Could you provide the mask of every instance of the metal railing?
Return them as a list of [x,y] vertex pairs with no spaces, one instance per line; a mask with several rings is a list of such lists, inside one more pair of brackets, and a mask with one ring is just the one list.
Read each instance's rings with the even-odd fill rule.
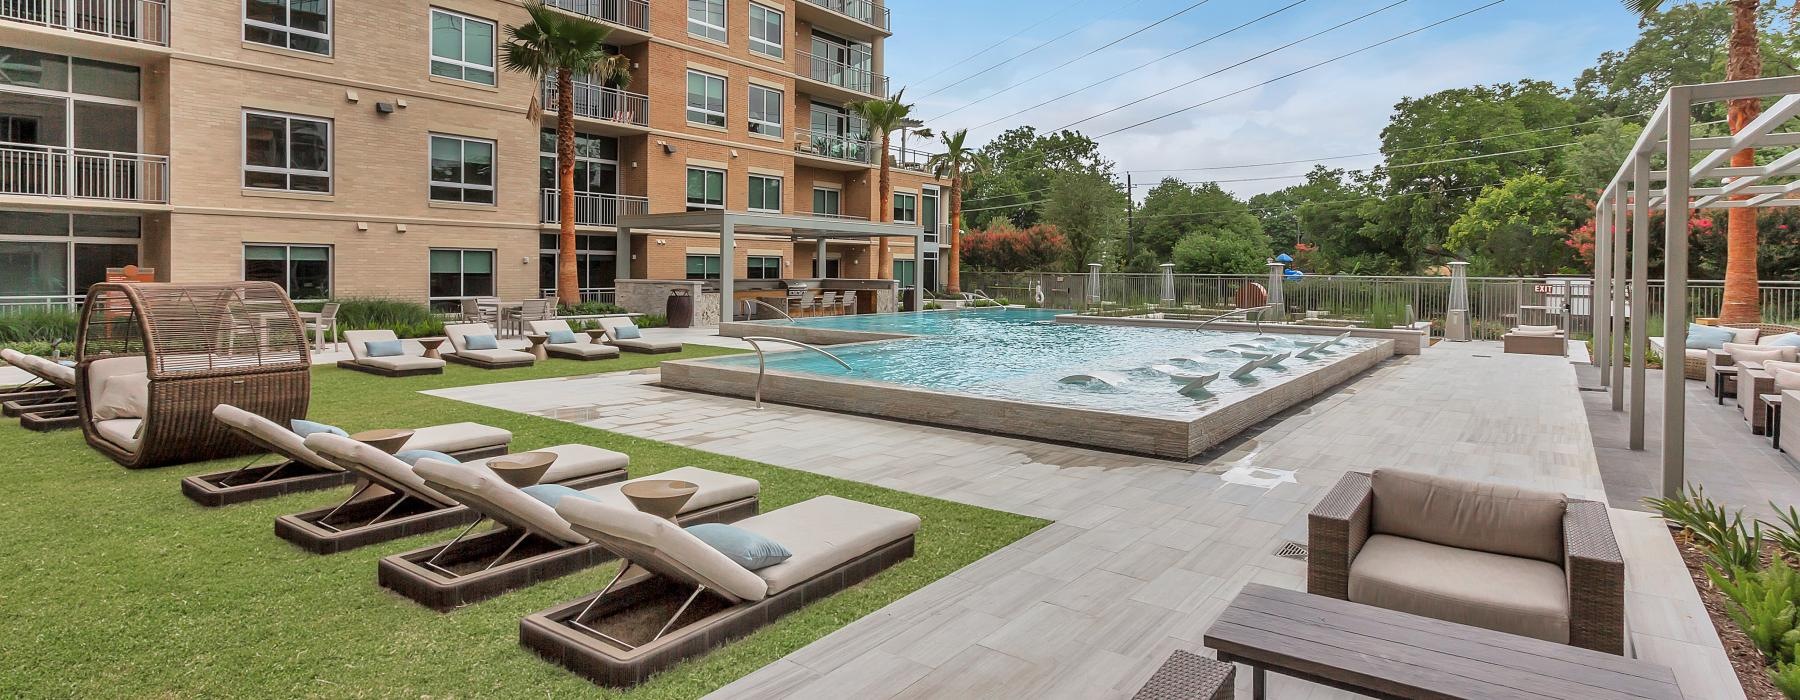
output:
[[802,129],[796,130],[797,140],[795,147],[797,153],[817,156],[871,165],[876,164],[875,155],[879,148],[878,144],[869,141],[836,134]]
[[891,14],[885,5],[865,0],[804,0],[810,4],[824,8],[864,23],[881,28],[885,31],[891,31]]
[[869,217],[863,216],[814,212],[799,212],[798,214],[804,216],[834,220],[857,221],[870,221]]
[[[616,288],[611,287],[599,288],[584,287],[579,290],[581,302],[616,303]],[[557,288],[545,288],[540,290],[540,298],[557,299]]]
[[760,342],[771,342],[789,345],[809,350],[829,358],[847,370],[855,371],[850,365],[834,354],[812,345],[797,341],[772,337],[746,336],[741,339],[752,346],[758,357],[758,373],[755,391],[755,407],[759,410],[763,408],[762,397],[763,380],[766,373],[766,360],[764,351],[761,346]]
[[890,145],[889,155],[891,164],[896,168],[916,172],[929,174],[930,170],[926,163],[936,153],[903,147],[898,144]]
[[[576,82],[572,94],[573,110],[575,116],[643,127],[648,127],[649,100],[647,95],[594,84]],[[546,79],[543,86],[543,104],[546,112],[555,113],[557,106],[558,90],[553,80]]]
[[[579,226],[615,226],[620,215],[646,214],[648,209],[648,197],[610,194],[599,194],[576,192],[575,197],[575,223]],[[557,189],[541,189],[540,222],[547,224],[561,223]]]
[[815,55],[805,51],[796,51],[796,73],[815,81],[837,86],[845,89],[879,98],[887,96],[887,77],[866,68]]
[[55,309],[76,310],[80,308],[85,299],[85,295],[30,295],[28,296],[0,296],[0,313],[29,310]]
[[0,194],[155,203],[166,203],[168,187],[168,156],[10,143],[0,143]]
[[614,24],[642,31],[649,32],[649,3],[645,0],[546,0],[546,5]]
[[0,18],[37,25],[124,40],[164,46],[168,44],[169,16],[166,0],[0,0]]

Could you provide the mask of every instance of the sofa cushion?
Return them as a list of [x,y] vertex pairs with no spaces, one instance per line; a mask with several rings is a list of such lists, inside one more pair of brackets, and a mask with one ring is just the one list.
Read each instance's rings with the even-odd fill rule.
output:
[[1721,349],[1731,355],[1733,362],[1763,362],[1771,360],[1786,362],[1796,361],[1800,347],[1784,346],[1751,345],[1734,343],[1725,343]]
[[1785,368],[1774,368],[1770,370],[1777,393],[1787,390],[1800,390],[1800,372]]
[[1502,484],[1470,481],[1401,470],[1378,469],[1370,476],[1373,493],[1371,532],[1399,536],[1451,547],[1540,560],[1559,565],[1563,558],[1562,522],[1567,502],[1561,494],[1530,490]]
[[137,418],[121,418],[97,421],[94,425],[96,432],[103,438],[126,451],[135,453],[142,437],[140,432],[143,421]]
[[734,523],[738,527],[760,534],[782,544],[794,555],[784,562],[755,572],[767,583],[769,595],[774,595],[894,541],[915,533],[921,522],[915,514],[832,496],[820,496]]
[[135,418],[142,418],[148,406],[149,379],[146,373],[134,373],[114,376],[107,378],[99,386],[99,390],[92,407],[92,415],[95,420],[105,420]]
[[1379,533],[1368,538],[1350,567],[1349,599],[1354,602],[1560,643],[1568,643],[1570,609],[1565,575],[1560,567],[1543,561],[1446,546]]
[[1800,348],[1800,333],[1793,332],[1762,336],[1758,340],[1756,344],[1760,346],[1793,347]]
[[684,528],[690,533],[748,570],[755,571],[780,563],[791,557],[791,553],[777,542],[762,535],[729,525],[717,523],[703,523]]
[[[1732,330],[1713,326],[1704,326],[1696,324],[1689,324],[1686,341],[1686,347],[1690,349],[1721,349],[1726,342],[1738,342]],[[1755,342],[1753,338],[1742,342]]]
[[1754,344],[1758,342],[1761,334],[1761,328],[1751,327],[1721,326],[1726,330],[1730,331],[1734,334],[1734,338],[1731,342],[1742,344]]

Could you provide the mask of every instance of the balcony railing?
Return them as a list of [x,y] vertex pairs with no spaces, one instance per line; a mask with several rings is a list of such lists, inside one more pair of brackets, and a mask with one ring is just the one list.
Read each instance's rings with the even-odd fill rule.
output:
[[649,32],[649,4],[644,0],[547,0],[547,5],[610,23],[646,32]]
[[887,77],[866,68],[845,63],[803,51],[797,51],[797,73],[813,80],[880,98],[887,96]]
[[168,156],[20,144],[0,143],[0,194],[166,204],[168,189]]
[[879,27],[885,31],[891,31],[890,12],[885,5],[864,0],[804,0],[810,4],[824,8],[864,23]]
[[166,0],[0,0],[0,18],[54,28],[124,40],[164,46],[168,45],[169,17]]
[[[583,302],[596,302],[610,304],[615,303],[616,295],[616,287],[581,287],[579,291],[580,297]],[[557,298],[557,288],[542,288],[540,298],[553,299]]]
[[[648,201],[646,197],[623,195],[599,194],[576,192],[575,197],[575,223],[579,226],[615,226],[620,215],[646,214],[648,209]],[[542,189],[541,204],[541,222],[548,224],[561,223],[557,189]]]
[[[574,87],[573,98],[573,111],[576,116],[643,127],[647,127],[649,101],[646,95],[598,85],[577,82]],[[558,93],[555,83],[546,79],[543,94],[543,103],[546,110],[552,111],[556,110]]]
[[896,143],[891,146],[889,151],[892,164],[894,168],[929,174],[930,170],[927,164],[929,160],[935,153],[903,147]]
[[804,154],[871,165],[876,164],[875,154],[879,149],[879,145],[868,141],[830,133],[807,130],[796,130],[797,140],[795,147],[796,152]]

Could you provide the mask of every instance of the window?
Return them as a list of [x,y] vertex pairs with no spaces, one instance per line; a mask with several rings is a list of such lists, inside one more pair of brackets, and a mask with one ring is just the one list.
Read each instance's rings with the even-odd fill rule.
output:
[[893,262],[893,279],[898,281],[902,287],[912,287],[914,283],[914,273],[916,269],[916,261],[909,259],[895,259]]
[[755,211],[779,213],[782,209],[781,189],[782,178],[770,176],[751,175],[748,179],[748,210]]
[[897,223],[917,223],[917,196],[913,194],[896,192],[893,196],[893,220]]
[[781,138],[783,121],[782,91],[751,84],[748,93],[749,133]]
[[938,282],[938,262],[939,258],[937,252],[924,252],[920,254],[922,278],[921,282],[923,287],[929,290],[936,291],[940,289]]
[[724,78],[705,73],[689,70],[687,74],[687,107],[686,118],[689,123],[702,124],[722,128],[726,126],[725,97],[726,82]]
[[431,11],[431,55],[430,70],[432,75],[487,85],[495,85],[495,24],[485,20],[434,8]]
[[687,171],[687,190],[686,199],[688,211],[694,211],[712,209],[722,209],[724,205],[724,185],[725,173],[719,170],[689,167]]
[[488,140],[434,134],[430,138],[431,180],[429,197],[432,201],[489,204],[495,203],[493,169],[495,157],[495,143]]
[[429,253],[429,290],[431,305],[434,311],[452,311],[458,308],[461,299],[470,297],[494,296],[496,287],[494,268],[494,250],[431,249]]
[[109,160],[93,153],[76,155],[74,168],[58,164],[65,162],[43,154],[54,147],[132,153],[140,151],[139,68],[129,66],[0,46],[0,119],[0,142],[9,146],[0,168],[0,190],[17,195],[48,195],[120,200],[163,197],[159,179],[146,176],[143,165],[131,159]]
[[73,214],[0,209],[0,297],[54,297],[83,294],[92,284],[104,281],[107,269],[138,263],[138,240],[141,236],[141,219],[133,215]]
[[[576,238],[576,255],[577,281],[582,301],[610,301],[616,277],[616,238],[611,234],[598,235],[578,234]],[[540,234],[539,273],[541,294],[545,299],[556,296],[558,288],[559,237],[556,233]]]
[[244,116],[244,187],[300,192],[329,193],[332,189],[330,166],[331,123],[325,120],[274,113],[245,111]]
[[813,188],[813,213],[819,215],[836,216],[840,215],[841,194],[839,190],[824,188]]
[[331,0],[245,0],[244,40],[262,44],[323,55],[331,55]]
[[325,246],[263,244],[252,244],[244,246],[243,280],[248,281],[264,281],[276,283],[294,300],[320,300],[330,298],[331,267],[330,263],[331,249]]
[[686,258],[686,279],[721,279],[721,255],[702,255],[688,254]]
[[753,255],[747,258],[746,279],[781,279],[781,264],[782,258],[778,256],[757,256]]
[[688,32],[692,35],[723,43],[727,42],[726,29],[726,0],[688,0]]
[[940,201],[940,191],[934,188],[923,188],[920,203],[925,242],[938,242],[939,227],[938,212]]
[[783,58],[783,12],[753,3],[749,3],[749,47],[751,51],[776,58]]

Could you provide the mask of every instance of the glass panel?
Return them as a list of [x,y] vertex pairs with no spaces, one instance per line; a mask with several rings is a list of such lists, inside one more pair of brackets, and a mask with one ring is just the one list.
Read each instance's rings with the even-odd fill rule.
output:
[[[134,216],[102,215],[92,215],[78,214],[73,216],[74,232],[75,236],[127,238],[141,238],[141,220]],[[0,219],[6,218],[0,215]]]
[[323,34],[329,32],[329,0],[290,0],[290,27]]
[[292,139],[292,169],[322,171],[327,170],[329,161],[329,128],[326,123],[310,120],[295,119],[290,120]]
[[431,137],[431,178],[433,182],[461,183],[462,179],[462,142],[458,139],[436,136]]
[[68,236],[69,219],[67,215],[51,213],[0,210],[0,234],[63,237]]
[[465,273],[491,273],[493,269],[493,253],[489,251],[463,251],[463,269]]
[[139,100],[139,71],[137,67],[76,58],[73,62],[74,92],[121,99]]
[[65,242],[20,242],[0,241],[0,296],[64,295],[69,293],[68,276],[69,243]]
[[282,246],[247,245],[244,253],[246,261],[285,261],[287,253],[287,248]]
[[5,47],[5,60],[0,62],[0,84],[24,87],[31,87],[62,92],[68,89],[68,59],[63,56],[26,50],[13,47]]
[[289,48],[297,50],[320,54],[329,54],[330,48],[328,40],[295,34],[289,34]]
[[246,117],[246,143],[245,147],[246,163],[253,166],[274,167],[286,167],[287,139],[285,118],[250,113]]
[[286,26],[286,10],[284,0],[248,0],[246,7],[246,18],[254,21],[283,26]]
[[492,171],[494,145],[485,141],[467,141],[464,145],[464,160],[466,164],[466,169],[464,175],[464,182],[468,184],[492,186],[493,182]]
[[463,41],[460,18],[442,12],[432,11],[431,53],[435,57],[461,60]]
[[54,146],[67,146],[66,100],[0,92],[0,140],[15,143]]
[[107,268],[120,268],[137,263],[138,253],[137,246],[128,244],[96,244],[76,243],[75,248],[75,286],[74,293],[83,293],[94,284],[105,281]]
[[688,202],[693,203],[703,202],[705,198],[705,171],[690,168],[687,172],[687,183],[686,198]]
[[463,60],[467,62],[482,66],[493,66],[494,26],[484,22],[468,21],[465,25],[465,34],[463,54]]
[[325,299],[330,297],[329,283],[330,275],[329,249],[321,247],[293,247],[291,251],[290,285],[288,291],[290,297],[297,299]]
[[541,253],[539,259],[539,287],[543,290],[553,290],[557,288],[557,253]]
[[329,248],[321,246],[294,246],[289,249],[290,259],[298,261],[324,261],[329,259]]
[[430,251],[430,264],[429,268],[431,273],[455,273],[461,270],[461,251],[456,250],[434,249]]
[[[138,152],[138,113],[136,107],[92,103],[76,100],[73,107],[74,119],[74,147],[128,153]],[[121,165],[125,169],[131,165]]]

